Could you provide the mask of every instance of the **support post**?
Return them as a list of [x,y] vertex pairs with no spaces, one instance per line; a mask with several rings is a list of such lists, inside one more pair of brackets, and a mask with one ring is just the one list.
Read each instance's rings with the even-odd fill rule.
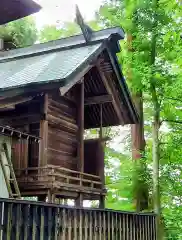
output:
[[38,166],[41,167],[46,165],[47,163],[47,150],[48,132],[48,122],[47,118],[48,106],[48,94],[45,94],[43,97],[42,102],[43,100],[42,110],[42,114],[43,116],[41,121],[40,122],[40,131],[39,135],[41,139],[39,146],[39,161]]
[[100,197],[99,206],[100,209],[105,209],[105,195],[101,195]]
[[[100,126],[99,137],[102,149],[102,151],[104,147],[103,136],[103,108],[101,103],[100,106]],[[101,158],[103,161],[99,165],[99,173],[102,183],[102,189],[104,189],[105,183],[104,165],[104,157],[103,155],[103,160],[101,157],[100,160],[101,162]],[[102,195],[101,194],[99,204],[99,208],[100,208],[104,209],[105,207],[105,197],[106,196]]]
[[82,80],[80,88],[80,101],[79,118],[79,127],[80,131],[79,142],[80,147],[79,151],[80,163],[80,172],[84,172],[84,81]]
[[51,190],[48,190],[47,198],[49,203],[55,203],[55,194],[53,194]]
[[83,194],[81,193],[79,193],[79,195],[77,199],[76,198],[75,203],[76,207],[83,207]]
[[42,139],[41,140],[39,146],[39,162],[38,166],[41,167],[46,165],[47,163],[47,148],[48,132],[48,121],[46,120],[41,120],[40,123],[40,134],[39,134]]
[[[79,91],[78,97],[79,95],[78,115],[78,151],[78,168],[81,173],[85,172],[84,171],[84,79],[82,79],[79,87]],[[76,201],[76,205],[78,206],[82,206],[83,204],[83,198],[82,193],[79,193],[79,196],[77,200]],[[80,174],[80,178],[82,178],[82,174]],[[81,184],[82,184],[82,179],[81,182],[80,180]]]

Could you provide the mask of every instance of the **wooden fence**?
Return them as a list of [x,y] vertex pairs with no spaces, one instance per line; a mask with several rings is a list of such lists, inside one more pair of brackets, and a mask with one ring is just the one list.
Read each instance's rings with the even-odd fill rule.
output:
[[0,199],[0,239],[5,240],[57,240],[156,240],[155,227],[155,216],[152,214],[139,214],[109,210],[89,209],[80,209],[71,207],[67,207],[53,204],[42,203],[36,202],[6,199]]

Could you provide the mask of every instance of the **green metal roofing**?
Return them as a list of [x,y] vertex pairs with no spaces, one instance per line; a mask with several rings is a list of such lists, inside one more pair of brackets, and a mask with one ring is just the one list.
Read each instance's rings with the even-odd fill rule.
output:
[[6,89],[19,87],[23,86],[27,86],[29,84],[39,84],[58,81],[63,83],[66,79],[70,77],[75,72],[85,67],[85,64],[89,64],[89,61],[93,60],[94,56],[99,54],[102,48],[104,40],[108,39],[112,37],[116,42],[124,37],[123,29],[117,28],[112,28],[92,33],[93,34],[89,44],[86,44],[82,35],[75,36],[46,43],[40,44],[36,44],[30,47],[12,50],[10,51],[0,52],[0,91],[6,90]]
[[81,65],[93,54],[98,50],[101,44],[95,44],[97,45],[85,46],[78,48],[68,49],[63,51],[59,51],[51,52],[41,55],[25,57],[26,58],[13,59],[0,63],[0,88],[3,89],[7,88],[16,87],[33,83],[46,83],[52,81],[60,81],[66,79],[76,69]]

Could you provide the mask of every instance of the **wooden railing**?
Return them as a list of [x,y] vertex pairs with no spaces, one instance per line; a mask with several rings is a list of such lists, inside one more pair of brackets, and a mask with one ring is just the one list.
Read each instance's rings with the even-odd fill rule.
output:
[[21,169],[16,169],[15,172],[19,183],[29,183],[39,181],[49,182],[49,184],[65,185],[66,186],[79,187],[95,189],[102,189],[102,183],[99,176],[97,176],[72,170],[60,167],[58,166],[48,165],[44,167],[36,167]]
[[124,212],[108,210],[75,208],[43,203],[5,199],[0,199],[0,239],[17,239],[22,240],[33,239],[48,240],[46,239],[55,240],[129,240],[156,240],[155,215],[151,214],[137,214],[128,212]]

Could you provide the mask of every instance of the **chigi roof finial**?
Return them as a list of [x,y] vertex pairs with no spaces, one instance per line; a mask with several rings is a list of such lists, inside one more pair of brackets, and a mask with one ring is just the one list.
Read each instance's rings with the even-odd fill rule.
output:
[[76,22],[79,26],[80,27],[86,42],[89,42],[91,38],[93,31],[88,25],[84,23],[84,20],[79,9],[78,5],[76,5]]

